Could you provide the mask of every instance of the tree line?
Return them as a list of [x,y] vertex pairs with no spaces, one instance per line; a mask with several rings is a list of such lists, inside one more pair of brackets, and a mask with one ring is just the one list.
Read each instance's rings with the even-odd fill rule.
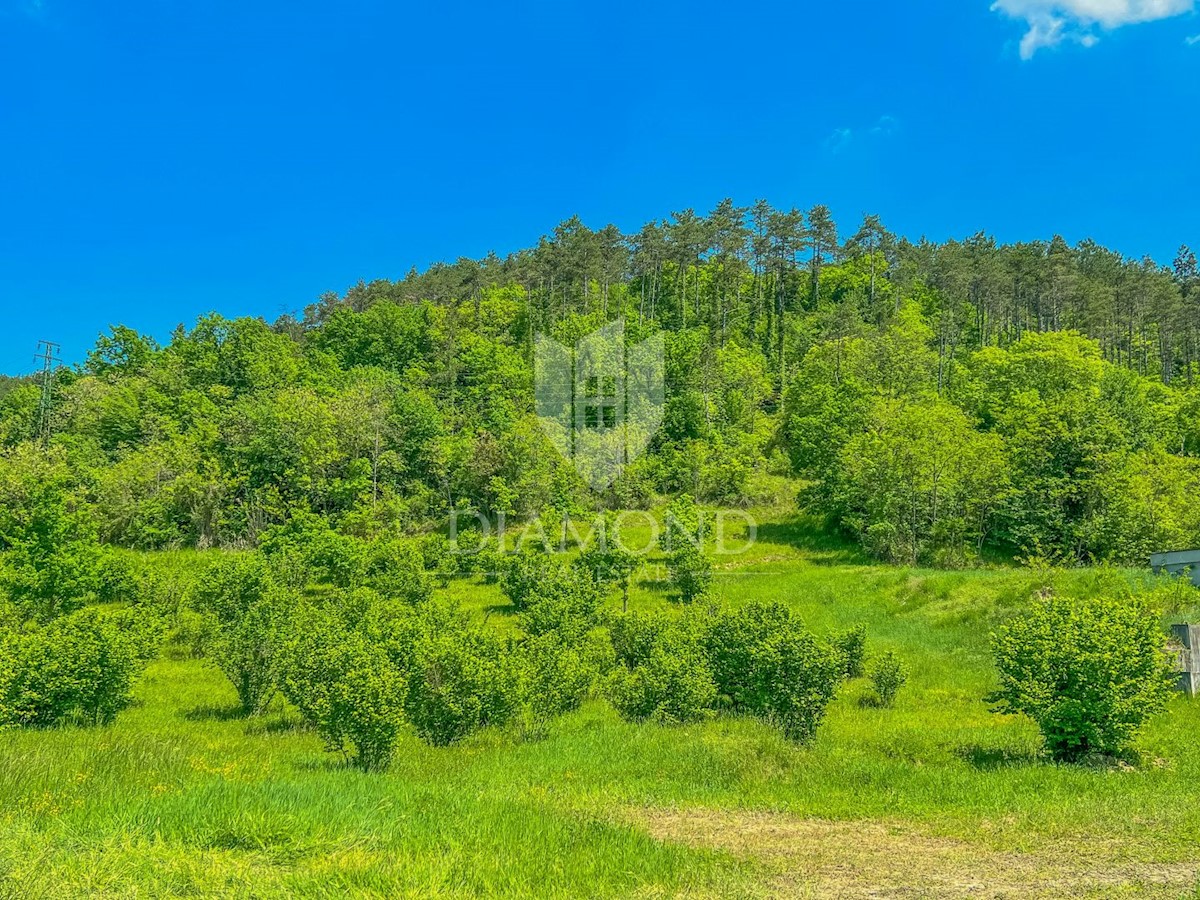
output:
[[[120,325],[101,336],[83,364],[57,373],[47,438],[37,380],[7,382],[0,391],[0,485],[13,527],[0,533],[0,548],[18,559],[39,514],[37,499],[52,493],[104,544],[135,548],[256,546],[269,528],[314,515],[347,535],[418,534],[442,527],[451,511],[560,518],[596,508],[639,508],[687,494],[703,503],[751,505],[799,495],[802,505],[879,556],[897,561],[963,565],[991,554],[1061,560],[1143,561],[1149,551],[1200,542],[1200,518],[1190,501],[1199,485],[1195,340],[1198,273],[1194,255],[1184,247],[1171,268],[1125,257],[1086,241],[1072,248],[1062,240],[1003,245],[984,235],[939,244],[896,237],[873,215],[844,233],[824,207],[785,211],[724,201],[706,217],[686,210],[631,234],[568,220],[527,251],[430,267],[399,280],[361,283],[276,322],[207,315],[163,344]],[[666,397],[662,428],[609,490],[594,494],[545,436],[535,414],[532,355],[538,333],[568,344],[619,317],[630,345],[660,333],[664,338]]]

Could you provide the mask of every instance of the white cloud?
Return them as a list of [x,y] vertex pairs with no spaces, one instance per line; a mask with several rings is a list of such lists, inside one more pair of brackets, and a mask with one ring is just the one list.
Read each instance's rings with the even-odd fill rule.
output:
[[883,115],[871,129],[871,134],[879,136],[890,136],[897,130],[899,125],[898,120],[889,115]]
[[874,124],[866,128],[857,130],[849,127],[836,128],[824,141],[824,147],[827,152],[836,155],[846,150],[858,140],[865,138],[888,138],[898,131],[900,122],[892,115],[882,115]]
[[1189,46],[1194,46],[1200,43],[1200,34],[1185,38],[1185,43]]
[[825,149],[832,154],[837,154],[843,151],[853,142],[854,134],[853,130],[849,128],[837,128],[829,135],[824,142]]
[[1020,56],[1028,61],[1039,49],[1056,46],[1064,42],[1074,42],[1089,48],[1098,42],[1097,30],[1112,30],[1123,26],[1160,20],[1187,13],[1193,9],[1195,0],[995,0],[991,9],[1026,22],[1028,29],[1020,43]]

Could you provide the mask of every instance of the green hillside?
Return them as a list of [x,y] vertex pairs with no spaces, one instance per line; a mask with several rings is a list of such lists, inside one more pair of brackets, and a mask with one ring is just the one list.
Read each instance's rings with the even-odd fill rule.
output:
[[[1041,759],[1039,735],[1027,720],[994,714],[981,699],[995,684],[986,637],[992,626],[1021,611],[1032,590],[1052,584],[1070,596],[1152,587],[1143,571],[994,569],[954,573],[878,566],[814,533],[810,521],[764,514],[759,545],[716,576],[713,593],[737,605],[761,598],[786,602],[820,635],[865,622],[870,656],[894,649],[910,664],[910,681],[891,710],[859,705],[870,684],[862,678],[843,685],[815,741],[796,747],[763,723],[721,715],[708,722],[676,727],[625,724],[599,699],[555,723],[544,738],[528,740],[512,729],[487,730],[452,748],[433,748],[407,735],[387,774],[362,774],[328,755],[281,698],[259,717],[245,719],[228,681],[177,644],[151,664],[136,691],[137,702],[112,727],[0,732],[1,894],[19,896],[755,896],[974,895],[972,886],[986,880],[995,896],[1180,896],[1197,884],[1200,817],[1194,801],[1200,754],[1190,737],[1200,723],[1196,706],[1181,697],[1153,721],[1136,746],[1141,762],[1064,766]],[[442,591],[464,598],[494,627],[513,627],[499,589],[471,576],[451,579]],[[632,609],[677,608],[659,583],[646,577],[632,586]],[[164,570],[196,571],[202,559],[178,556],[156,561]],[[1168,619],[1188,611],[1163,608]]]

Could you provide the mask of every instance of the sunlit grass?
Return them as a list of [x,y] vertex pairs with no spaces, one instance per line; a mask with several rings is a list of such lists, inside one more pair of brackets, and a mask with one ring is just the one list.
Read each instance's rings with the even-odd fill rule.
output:
[[[727,718],[681,728],[625,725],[601,699],[553,725],[545,739],[528,742],[509,732],[484,732],[458,747],[436,750],[406,736],[387,775],[363,775],[330,756],[280,700],[256,720],[238,716],[233,691],[213,669],[196,660],[166,658],[152,664],[138,688],[138,703],[108,728],[0,732],[0,896],[412,896],[736,896],[761,884],[764,869],[722,853],[659,842],[630,821],[627,810],[648,807],[764,810],[803,818],[904,822],[936,834],[1008,851],[1083,845],[1114,860],[1193,860],[1199,835],[1200,705],[1179,697],[1142,735],[1136,767],[1052,766],[1040,757],[1038,732],[1025,720],[993,714],[982,699],[993,685],[987,635],[995,623],[1019,610],[1034,587],[1049,577],[1065,591],[1087,592],[1146,581],[1144,573],[1125,571],[1038,574],[1019,569],[943,572],[871,566],[851,549],[820,537],[803,520],[775,519],[751,551],[719,563],[715,592],[731,603],[774,598],[790,604],[819,635],[866,622],[870,652],[893,648],[912,673],[893,710],[860,707],[865,681],[846,684],[812,745],[796,748],[763,723]],[[513,626],[499,588],[464,577],[442,589],[500,628]],[[630,596],[633,608],[677,608],[669,592],[652,579],[639,579]],[[193,557],[163,563],[193,565]]]

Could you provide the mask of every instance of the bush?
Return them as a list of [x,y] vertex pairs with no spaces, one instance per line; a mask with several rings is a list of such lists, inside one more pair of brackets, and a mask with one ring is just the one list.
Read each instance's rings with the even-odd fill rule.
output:
[[302,575],[322,583],[348,588],[360,585],[364,579],[367,563],[364,541],[336,532],[322,517],[306,512],[294,514],[287,523],[266,529],[259,541],[260,550],[268,557],[278,562],[280,570],[293,573],[288,583],[295,587],[294,579]]
[[615,626],[614,643],[618,657],[624,664],[614,674],[611,696],[614,706],[623,718],[634,721],[652,721],[669,724],[697,721],[710,715],[717,691],[703,648],[702,636],[692,620],[669,620],[660,616],[629,616],[623,616]]
[[105,546],[97,556],[95,572],[95,599],[101,603],[114,603],[125,602],[137,604],[143,600],[143,587],[147,577],[146,568],[133,553]]
[[525,598],[519,619],[524,630],[531,635],[542,635],[554,633],[565,643],[576,643],[597,624],[601,599],[599,588],[586,571],[581,569],[561,567],[552,576],[538,586]]
[[408,691],[405,712],[420,737],[437,747],[452,744],[487,726],[507,724],[519,709],[521,689],[519,670],[506,645],[493,632],[471,625],[460,616],[442,611],[429,611],[417,624],[408,647],[397,647],[407,659]]
[[660,540],[666,556],[669,576],[685,603],[689,603],[704,595],[712,584],[712,565],[702,549],[706,531],[702,513],[695,505],[689,496],[685,495],[676,500],[669,508],[664,532]]
[[519,620],[527,636],[519,645],[524,681],[524,708],[535,732],[540,732],[551,718],[577,709],[603,675],[612,669],[612,645],[606,634],[597,628],[600,618],[601,590],[585,567],[561,567],[555,576],[537,587],[527,599]]
[[409,603],[418,603],[429,599],[432,593],[432,585],[425,569],[425,561],[417,547],[398,539],[378,539],[366,545],[363,583],[379,593],[383,597]]
[[140,667],[136,648],[113,618],[90,609],[57,618],[49,625],[21,633],[9,631],[0,638],[0,723],[27,726],[51,726],[75,717],[90,724],[107,724],[131,702],[133,680]]
[[221,623],[209,657],[233,683],[243,712],[257,714],[266,708],[273,696],[276,689],[275,654],[283,612],[287,605],[282,595],[276,589],[252,606],[236,623]]
[[19,449],[0,460],[0,551],[4,551],[0,567],[0,587],[24,619],[45,623],[81,607],[96,596],[100,552],[91,508],[71,489],[72,473],[59,453],[30,445]]
[[578,709],[604,674],[611,669],[611,645],[602,640],[584,640],[574,643],[566,643],[555,632],[529,638],[520,645],[521,658],[525,680],[524,687],[525,705],[535,730],[541,730],[548,721],[555,717]]
[[459,573],[459,558],[453,551],[449,541],[441,534],[428,534],[421,539],[418,545],[423,567],[432,576],[436,576],[443,584],[451,577]]
[[806,741],[814,735],[835,692],[845,666],[844,658],[834,649],[818,641],[786,607],[778,603],[754,603],[735,611],[721,613],[708,630],[707,643],[708,656],[717,687],[723,698],[733,710],[759,716],[777,725],[790,740]]
[[1145,721],[1165,707],[1175,681],[1157,615],[1140,600],[1096,598],[1080,600],[1051,596],[1038,602],[1033,609],[1000,628],[992,638],[1000,686],[989,698],[1002,711],[1029,715],[1037,724],[1054,759],[1073,762],[1091,754],[1116,754],[1123,750]]
[[264,554],[257,552],[224,554],[208,564],[192,588],[189,606],[196,611],[210,613],[223,625],[236,622],[274,588],[277,583],[272,564]]
[[598,533],[596,545],[582,552],[575,560],[574,566],[588,572],[594,582],[603,589],[618,588],[622,591],[623,611],[628,611],[629,588],[631,579],[643,561],[638,555],[621,546],[619,534],[613,524],[606,519],[603,532]]
[[268,704],[275,690],[274,655],[284,614],[290,605],[290,595],[275,580],[267,559],[261,553],[247,553],[228,556],[211,565],[200,579],[194,591],[192,602],[197,612],[211,615],[215,623],[215,634],[207,654],[233,683],[243,710],[252,714],[259,712]]
[[672,550],[667,557],[667,568],[670,579],[678,591],[683,602],[690,603],[706,594],[712,583],[712,565],[701,549],[689,543],[683,543]]
[[834,647],[841,659],[842,671],[842,677],[846,679],[854,679],[862,677],[865,671],[864,666],[867,631],[865,625],[860,624],[839,635],[834,642]]
[[382,771],[390,764],[404,719],[406,682],[381,645],[348,622],[343,611],[335,608],[305,609],[295,614],[278,651],[279,684],[284,694],[315,729],[328,750],[346,755],[352,747],[352,763],[365,770]]
[[216,639],[219,626],[215,616],[211,614],[200,613],[190,609],[180,610],[175,629],[171,636],[171,644],[182,647],[190,658],[201,659],[208,655]]
[[889,650],[876,659],[871,666],[870,677],[874,690],[873,705],[889,708],[893,705],[897,694],[907,681],[907,670],[893,651]]
[[151,608],[125,607],[111,614],[113,626],[119,631],[140,665],[144,665],[158,657],[166,640],[168,629],[167,620]]
[[507,559],[503,567],[500,583],[502,591],[517,612],[523,611],[532,599],[547,586],[565,577],[567,567],[548,553],[527,545],[518,553]]

